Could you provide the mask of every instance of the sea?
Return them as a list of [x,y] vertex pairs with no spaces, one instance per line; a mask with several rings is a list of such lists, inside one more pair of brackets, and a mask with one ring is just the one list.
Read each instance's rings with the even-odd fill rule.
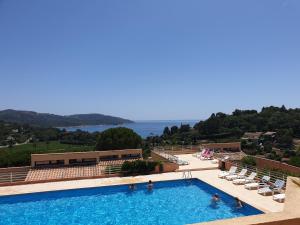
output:
[[145,120],[141,121],[136,121],[133,123],[128,123],[117,125],[88,125],[84,126],[64,127],[60,127],[60,129],[65,129],[68,131],[75,131],[78,129],[89,132],[97,132],[95,131],[101,132],[107,129],[111,128],[120,127],[124,127],[132,129],[143,138],[150,136],[162,135],[164,128],[168,126],[169,128],[173,126],[179,126],[182,124],[188,124],[192,127],[199,121],[197,120]]

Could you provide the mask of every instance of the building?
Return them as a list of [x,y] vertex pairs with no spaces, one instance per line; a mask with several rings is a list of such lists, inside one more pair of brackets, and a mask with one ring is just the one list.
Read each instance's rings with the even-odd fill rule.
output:
[[142,159],[142,149],[126,149],[122,150],[114,150],[100,151],[78,152],[52,153],[46,154],[31,154],[31,167],[44,166],[62,166],[75,165],[94,164],[98,163],[102,161],[117,160],[140,159]]
[[263,132],[245,132],[242,138],[242,139],[247,140],[257,140],[262,136]]

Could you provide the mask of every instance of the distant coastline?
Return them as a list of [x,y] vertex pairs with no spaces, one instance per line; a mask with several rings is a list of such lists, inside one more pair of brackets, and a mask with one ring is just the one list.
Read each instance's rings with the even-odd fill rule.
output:
[[101,132],[105,130],[110,128],[121,127],[126,127],[132,129],[137,133],[144,138],[148,137],[149,136],[161,135],[163,133],[163,129],[168,126],[168,127],[175,126],[179,126],[182,124],[189,124],[190,126],[194,126],[200,120],[137,120],[132,123],[126,123],[115,125],[94,125],[72,126],[68,126],[58,127],[56,128],[63,129],[64,129],[68,131],[75,131],[78,129],[92,133],[95,132]]
[[105,125],[117,125],[127,123],[135,123],[131,120],[118,117],[95,113],[85,114],[63,115],[65,116],[46,113],[40,113],[32,111],[15,110],[11,109],[6,110],[0,111],[0,120],[7,122],[23,124],[29,124],[33,126],[48,127],[60,127],[81,126],[98,124]]

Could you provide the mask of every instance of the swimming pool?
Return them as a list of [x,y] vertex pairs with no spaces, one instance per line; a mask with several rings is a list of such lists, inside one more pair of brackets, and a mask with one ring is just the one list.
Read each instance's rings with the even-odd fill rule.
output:
[[[155,182],[153,191],[148,191],[145,183],[137,184],[136,190],[132,191],[128,190],[128,185],[123,185],[102,187],[38,193],[0,197],[0,225],[35,225],[39,224],[56,225],[97,225],[101,224],[106,225],[179,225],[230,218],[259,214],[263,213],[246,203],[242,209],[236,209],[233,197],[208,184],[197,179],[191,179],[190,181],[182,180]],[[211,196],[216,193],[220,194],[221,200],[218,204],[211,204]]]

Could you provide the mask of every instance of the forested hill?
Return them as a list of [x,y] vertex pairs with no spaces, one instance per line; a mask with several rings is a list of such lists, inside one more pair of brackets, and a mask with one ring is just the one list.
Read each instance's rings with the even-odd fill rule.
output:
[[200,135],[209,136],[218,135],[220,136],[241,135],[245,132],[266,131],[278,131],[290,133],[291,136],[300,138],[300,108],[292,109],[286,109],[284,106],[280,107],[269,106],[271,107],[264,107],[259,113],[255,110],[236,110],[230,115],[225,114],[220,112],[212,115],[206,121],[201,121],[193,127],[198,131]]
[[284,106],[280,107],[269,106],[271,107],[264,107],[261,111],[251,110],[241,110],[237,109],[231,114],[227,114],[220,112],[214,113],[207,119],[196,123],[192,129],[189,125],[184,124],[179,127],[175,126],[165,128],[163,134],[160,138],[160,141],[164,140],[173,143],[182,143],[182,141],[188,143],[195,142],[198,140],[219,140],[232,139],[236,140],[241,138],[246,132],[264,132],[271,131],[277,133],[277,144],[280,147],[290,148],[293,144],[293,138],[300,138],[300,108],[290,109],[286,109]]
[[24,124],[29,124],[34,126],[49,127],[60,127],[69,126],[92,125],[114,125],[126,123],[132,123],[133,121],[117,117],[100,114],[81,114],[65,116],[58,115],[46,113],[39,113],[31,111],[25,111],[13,110],[10,109],[6,110],[0,111],[0,121]]

